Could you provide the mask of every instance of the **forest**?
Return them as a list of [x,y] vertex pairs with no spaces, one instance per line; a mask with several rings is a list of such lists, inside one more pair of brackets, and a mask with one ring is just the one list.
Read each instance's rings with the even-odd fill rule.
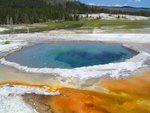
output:
[[0,24],[18,24],[22,23],[29,24],[41,22],[44,22],[50,19],[51,20],[74,20],[78,21],[79,19],[78,13],[79,14],[100,13],[104,13],[123,14],[140,15],[143,16],[150,16],[150,10],[133,10],[135,9],[129,10],[125,10],[125,8],[122,8],[118,10],[117,8],[110,8],[106,7],[92,6],[84,4],[77,0],[34,0],[0,0]]

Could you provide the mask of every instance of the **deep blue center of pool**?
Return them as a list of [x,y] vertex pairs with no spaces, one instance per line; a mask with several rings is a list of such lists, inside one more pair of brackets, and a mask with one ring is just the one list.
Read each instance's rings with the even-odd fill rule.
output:
[[15,62],[24,66],[26,66],[34,68],[73,68],[87,66],[91,66],[95,65],[111,63],[116,62],[124,61],[124,60],[132,57],[138,53],[124,47],[119,44],[102,43],[98,42],[52,42],[54,43],[44,44],[38,44],[30,47],[26,47],[19,51],[14,53],[7,56],[6,59],[12,62]]

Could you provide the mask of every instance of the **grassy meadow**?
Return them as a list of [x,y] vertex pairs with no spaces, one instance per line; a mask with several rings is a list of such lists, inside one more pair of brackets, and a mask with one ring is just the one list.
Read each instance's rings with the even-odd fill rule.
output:
[[[150,20],[120,20],[122,19],[115,20],[111,20],[91,19],[93,20],[89,20],[73,21],[64,21],[60,22],[52,21],[51,20],[44,23],[40,23],[27,25],[23,24],[24,25],[13,25],[12,27],[8,26],[4,26],[9,29],[2,32],[1,33],[1,34],[16,33],[25,33],[29,31],[30,32],[34,32],[45,31],[61,29],[74,30],[88,30],[90,31],[94,29],[94,28],[106,30],[110,30],[111,29],[112,33],[115,29],[120,30],[126,30],[137,29],[150,28]],[[22,28],[17,28],[18,26],[22,26]]]

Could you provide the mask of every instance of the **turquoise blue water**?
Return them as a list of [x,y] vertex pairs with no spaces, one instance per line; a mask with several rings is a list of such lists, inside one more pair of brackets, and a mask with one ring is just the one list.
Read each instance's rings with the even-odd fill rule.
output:
[[124,61],[124,60],[132,57],[137,54],[137,52],[130,50],[118,44],[112,44],[96,42],[54,42],[56,43],[42,44],[38,44],[30,47],[26,47],[21,50],[22,51],[16,52],[6,57],[7,60],[9,61],[18,63],[24,66],[26,66],[34,68],[73,68],[87,66],[91,66],[100,64],[104,64],[116,62]]

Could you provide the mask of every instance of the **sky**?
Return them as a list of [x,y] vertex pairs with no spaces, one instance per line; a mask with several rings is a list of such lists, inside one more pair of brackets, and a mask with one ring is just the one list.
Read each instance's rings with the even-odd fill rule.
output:
[[79,0],[84,3],[91,4],[91,5],[93,4],[96,5],[94,4],[98,5],[111,6],[128,6],[139,7],[143,7],[150,8],[150,0]]

